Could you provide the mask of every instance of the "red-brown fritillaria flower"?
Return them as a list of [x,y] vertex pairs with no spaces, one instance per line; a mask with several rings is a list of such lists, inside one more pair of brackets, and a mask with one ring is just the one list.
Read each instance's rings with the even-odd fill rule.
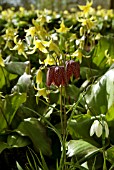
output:
[[73,74],[77,80],[78,79],[80,75],[80,67],[79,62],[76,62],[72,60],[68,60],[70,61],[66,61],[66,70],[67,78],[68,82],[70,78]]
[[46,79],[47,86],[51,86],[49,85],[53,84],[59,87],[61,85],[66,85],[66,75],[64,66],[53,66],[49,68],[47,72],[47,81]]
[[47,86],[51,86],[49,85],[53,84],[59,87],[61,85],[63,86],[68,84],[69,81],[71,76],[74,75],[76,79],[78,79],[80,75],[80,67],[79,63],[72,60],[66,62],[66,66],[65,67],[63,66],[53,66],[48,69],[47,74],[46,80]]

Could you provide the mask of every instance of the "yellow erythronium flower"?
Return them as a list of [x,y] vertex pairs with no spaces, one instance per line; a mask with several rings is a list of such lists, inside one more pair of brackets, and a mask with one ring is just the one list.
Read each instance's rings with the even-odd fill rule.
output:
[[5,66],[4,63],[1,53],[0,56],[0,66],[4,67]]
[[83,55],[82,52],[78,49],[70,56],[76,57],[80,63],[82,63],[82,59]]
[[105,137],[108,138],[109,134],[109,130],[107,122],[103,120],[104,121],[95,120],[94,121],[90,129],[90,136],[93,136],[94,134],[95,133],[97,137],[100,137],[102,135],[103,131],[103,127],[104,125],[105,133]]
[[82,10],[84,14],[87,14],[89,11],[93,3],[92,1],[90,2],[87,1],[86,5],[79,5],[77,6],[81,9],[79,10]]
[[22,41],[21,40],[17,41],[17,37],[18,37],[17,35],[14,39],[14,43],[16,44],[12,50],[17,50],[19,55],[24,55],[25,58],[27,58],[27,57],[24,51],[25,49],[25,47]]
[[79,19],[79,22],[82,22],[82,26],[86,26],[89,31],[94,25],[94,22],[91,20],[94,18],[89,18],[91,19]]
[[13,40],[15,36],[17,33],[17,29],[15,29],[10,27],[6,29],[5,35],[3,35],[3,38],[6,40]]
[[107,59],[106,64],[110,65],[109,66],[113,63],[114,63],[114,58],[112,58],[108,52],[108,50],[105,50],[105,55]]
[[26,34],[26,36],[30,36],[29,35],[33,38],[36,32],[36,28],[35,27],[31,27],[27,30],[25,30]]
[[46,66],[49,65],[55,65],[56,63],[54,59],[54,58],[49,55],[48,55],[46,59],[45,58],[44,62]]
[[37,50],[35,49],[39,49],[41,52],[45,53],[48,53],[47,49],[44,47],[48,47],[49,46],[49,42],[45,41],[38,40],[34,40],[34,42],[33,42],[35,46],[34,46],[32,51],[31,52],[27,52],[28,54],[32,54]]
[[65,25],[63,19],[60,25],[60,28],[55,30],[58,32],[59,33],[66,33],[72,28],[67,28]]
[[49,51],[55,51],[55,52],[58,56],[60,53],[59,47],[52,41],[52,38],[49,42]]
[[37,94],[35,95],[39,97],[42,96],[45,98],[47,94],[46,92],[46,88],[39,88]]
[[41,69],[38,69],[36,76],[36,83],[40,84],[41,82],[42,84],[42,73]]

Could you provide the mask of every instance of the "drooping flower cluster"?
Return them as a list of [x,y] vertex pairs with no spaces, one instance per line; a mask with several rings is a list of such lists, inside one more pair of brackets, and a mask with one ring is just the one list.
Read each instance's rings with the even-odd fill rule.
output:
[[68,61],[66,61],[65,66],[53,66],[49,68],[47,72],[47,76],[46,80],[47,86],[51,86],[49,85],[53,84],[59,87],[60,85],[64,86],[68,84],[69,81],[71,76],[74,75],[76,79],[78,79],[80,75],[80,67],[79,63],[72,60]]

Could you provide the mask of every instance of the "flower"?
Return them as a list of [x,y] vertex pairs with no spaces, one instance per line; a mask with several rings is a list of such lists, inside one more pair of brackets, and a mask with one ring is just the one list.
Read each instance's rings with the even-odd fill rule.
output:
[[37,31],[35,27],[31,27],[27,30],[25,30],[26,34],[26,36],[30,36],[29,35],[33,38],[36,32]]
[[40,84],[41,82],[42,84],[42,73],[41,69],[38,69],[36,76],[36,83]]
[[71,76],[74,75],[76,79],[78,79],[80,75],[80,67],[79,63],[72,60],[68,61],[66,61],[65,66],[53,66],[48,69],[47,74],[46,80],[47,86],[51,86],[49,85],[53,84],[59,87],[61,85],[63,86],[68,84],[68,80],[69,81]]
[[102,120],[103,121],[95,120],[94,121],[90,129],[90,136],[93,136],[94,132],[98,138],[99,137],[102,135],[103,130],[103,126],[104,126],[105,132],[105,137],[108,138],[109,134],[109,130],[107,122]]
[[17,39],[18,36],[15,36],[14,39],[14,43],[16,44],[12,50],[17,50],[19,55],[24,55],[25,58],[27,58],[25,51],[25,46],[23,42],[22,42],[20,38],[18,42]]
[[44,61],[45,65],[47,66],[48,65],[52,65],[56,64],[55,61],[54,57],[52,57],[49,55],[47,55],[47,57]]
[[68,61],[66,61],[66,72],[67,80],[68,82],[70,78],[73,74],[77,80],[78,79],[80,75],[80,67],[79,63],[72,60]]
[[92,2],[89,2],[87,1],[86,5],[79,5],[77,6],[81,9],[79,10],[82,10],[84,14],[87,14],[89,11],[92,5]]
[[49,68],[47,72],[46,82],[47,86],[51,86],[49,85],[53,84],[59,87],[61,85],[66,85],[67,81],[66,83],[66,75],[64,66],[53,66]]
[[72,28],[67,28],[65,25],[63,19],[60,25],[60,28],[55,30],[58,32],[59,33],[66,33]]
[[36,49],[38,49],[42,52],[44,53],[48,53],[47,49],[45,48],[48,47],[49,47],[49,42],[45,41],[42,41],[38,39],[39,40],[35,40],[34,38],[34,42],[32,43],[34,43],[34,47],[32,48],[33,50],[29,52],[27,52],[27,54],[31,54],[35,53]]
[[45,99],[47,95],[46,90],[46,88],[39,88],[37,94],[34,96],[39,96],[37,97],[43,96]]

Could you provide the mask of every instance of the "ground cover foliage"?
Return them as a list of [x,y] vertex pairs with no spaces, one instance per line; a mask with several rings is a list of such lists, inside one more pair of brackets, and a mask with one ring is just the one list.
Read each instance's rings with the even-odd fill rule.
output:
[[5,10],[0,9],[0,168],[4,169],[31,170],[81,170],[107,170],[114,168],[114,104],[114,59],[114,11],[103,9],[100,6],[96,9],[92,8],[92,2],[87,2],[86,6],[78,6],[77,9],[73,9],[58,12],[49,10],[36,10],[32,5],[30,11],[20,7],[18,11],[13,8]]

